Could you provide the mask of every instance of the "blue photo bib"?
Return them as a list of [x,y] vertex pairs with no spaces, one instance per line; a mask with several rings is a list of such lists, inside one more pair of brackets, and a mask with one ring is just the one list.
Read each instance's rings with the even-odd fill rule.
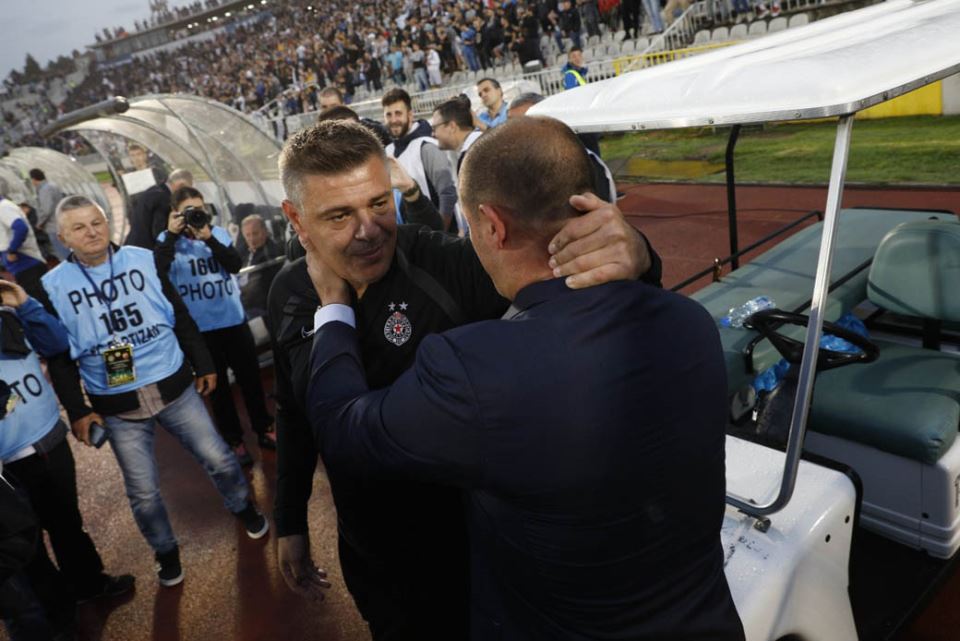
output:
[[[178,290],[192,317],[202,332],[235,326],[246,320],[236,276],[227,272],[215,259],[211,250],[205,242],[181,236],[175,244],[175,258],[170,268],[169,277]],[[225,229],[213,225],[211,234],[226,247],[232,245],[232,240]],[[162,242],[168,232],[164,231],[158,237],[158,242]]]
[[33,351],[24,358],[8,358],[0,354],[0,378],[10,390],[10,399],[7,403],[7,413],[0,422],[0,461],[5,460],[12,455],[42,439],[56,424],[60,417],[57,399],[51,387],[44,377],[37,355]]
[[[78,361],[80,373],[87,391],[97,395],[117,394],[131,391],[171,376],[181,368],[184,357],[173,330],[175,324],[173,306],[164,295],[151,250],[128,246],[115,251],[111,259],[95,267],[81,267],[74,261],[64,262],[42,277],[42,282],[57,313],[69,336],[71,357]],[[109,386],[103,352],[116,342],[132,346],[137,380],[126,384]]]

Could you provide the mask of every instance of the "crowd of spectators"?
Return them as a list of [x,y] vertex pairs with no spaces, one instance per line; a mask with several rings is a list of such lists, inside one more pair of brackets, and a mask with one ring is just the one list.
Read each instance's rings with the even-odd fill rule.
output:
[[546,62],[540,39],[545,35],[555,39],[563,49],[565,40],[579,46],[580,34],[596,35],[599,19],[618,21],[616,6],[601,15],[594,0],[583,0],[575,5],[571,0],[511,0],[495,5],[469,0],[448,0],[421,4],[396,0],[357,3],[337,0],[319,6],[273,0],[260,21],[238,19],[208,40],[188,43],[179,48],[135,58],[135,73],[126,65],[96,72],[91,79],[69,95],[66,111],[118,94],[130,96],[163,92],[184,92],[215,99],[247,112],[257,109],[284,93],[283,107],[288,114],[317,109],[319,88],[337,86],[349,102],[359,87],[378,93],[388,85],[416,82],[421,90],[441,85],[449,74],[459,70],[487,70],[516,61],[522,64],[536,59]]

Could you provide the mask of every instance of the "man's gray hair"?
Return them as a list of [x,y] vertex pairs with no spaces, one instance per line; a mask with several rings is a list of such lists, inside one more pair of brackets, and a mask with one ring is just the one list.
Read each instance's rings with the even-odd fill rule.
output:
[[174,185],[178,183],[183,183],[192,187],[194,179],[193,175],[189,170],[180,168],[178,169],[174,169],[169,175],[167,181],[169,185]]
[[545,100],[545,96],[532,92],[520,94],[510,102],[509,107],[511,109],[522,107],[528,105],[534,105]]
[[106,220],[107,216],[101,206],[95,201],[87,196],[78,194],[67,196],[60,200],[55,209],[55,218],[58,231],[62,229],[62,220],[65,214],[73,210],[82,209],[89,207],[94,207],[103,215]]
[[242,219],[240,223],[241,229],[248,223],[253,222],[258,222],[262,228],[267,229],[269,234],[269,231],[263,218],[258,214],[249,214]]

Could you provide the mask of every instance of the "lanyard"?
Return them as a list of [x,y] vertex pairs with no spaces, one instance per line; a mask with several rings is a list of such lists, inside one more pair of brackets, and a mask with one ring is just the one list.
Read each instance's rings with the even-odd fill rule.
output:
[[[75,262],[93,289],[99,302],[107,307],[109,324],[112,331],[111,340],[114,340],[115,334],[114,323],[112,315],[112,307],[110,298],[97,286],[88,272],[79,260]],[[110,277],[109,281],[114,291],[116,299],[117,290],[114,282],[114,266],[112,261],[113,253],[112,247],[108,247],[108,260],[110,268]]]

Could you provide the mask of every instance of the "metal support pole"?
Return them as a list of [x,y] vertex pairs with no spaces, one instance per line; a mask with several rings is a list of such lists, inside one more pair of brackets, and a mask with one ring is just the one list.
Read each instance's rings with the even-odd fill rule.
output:
[[849,151],[853,119],[853,114],[840,117],[833,157],[830,181],[816,274],[803,353],[798,377],[797,388],[786,449],[785,465],[779,493],[773,501],[764,505],[755,505],[742,498],[731,495],[727,495],[727,503],[752,516],[765,516],[777,512],[788,503],[794,490],[804,440],[809,409],[815,380],[817,359],[832,267],[833,245],[835,241]]
[[732,270],[739,269],[738,242],[737,211],[735,190],[734,153],[742,125],[737,124],[732,127],[728,140],[725,157],[728,216],[728,228]]

